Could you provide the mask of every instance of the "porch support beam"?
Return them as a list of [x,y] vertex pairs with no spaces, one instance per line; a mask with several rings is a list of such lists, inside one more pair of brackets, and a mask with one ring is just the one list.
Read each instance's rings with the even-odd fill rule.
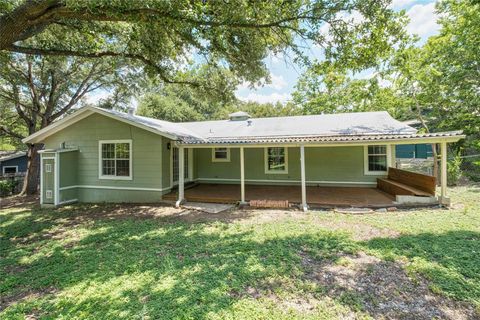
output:
[[178,199],[176,203],[176,207],[179,207],[184,201],[184,185],[185,167],[184,169],[185,163],[185,158],[184,147],[179,145],[178,150],[178,154],[179,160],[178,158],[179,163],[178,192]]
[[302,201],[301,208],[303,211],[307,211],[308,209],[306,197],[306,186],[305,165],[305,146],[301,144],[300,148],[300,152],[301,172],[301,185]]
[[244,205],[246,204],[245,197],[245,177],[244,158],[244,148],[242,145],[240,148],[240,180],[241,192],[241,196],[240,205]]
[[447,141],[446,143],[445,141],[441,143],[441,198],[440,200],[441,204],[448,205],[450,201],[447,197]]

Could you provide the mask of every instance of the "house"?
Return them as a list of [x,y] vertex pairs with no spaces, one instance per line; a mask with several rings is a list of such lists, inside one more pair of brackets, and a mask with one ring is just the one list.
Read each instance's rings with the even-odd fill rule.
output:
[[0,151],[0,172],[2,176],[9,175],[15,175],[25,173],[27,169],[27,157],[26,152],[22,151]]
[[[446,145],[465,137],[459,132],[417,134],[417,130],[394,119],[386,112],[352,113],[251,119],[245,112],[233,113],[227,120],[175,123],[138,116],[132,112],[124,113],[92,107],[85,107],[24,139],[24,143],[43,143],[46,147],[41,152],[41,204],[58,205],[73,202],[152,202],[175,198],[178,205],[187,200],[214,199],[228,196],[242,203],[251,200],[289,198],[303,207],[329,197],[350,200],[378,199],[392,201],[384,192],[376,189],[379,179],[386,179],[389,168],[395,161],[395,145],[423,143],[440,143],[442,153],[442,177],[441,200],[446,200]],[[401,188],[400,183],[391,183],[392,190]],[[185,186],[194,182],[194,186],[186,191]]]

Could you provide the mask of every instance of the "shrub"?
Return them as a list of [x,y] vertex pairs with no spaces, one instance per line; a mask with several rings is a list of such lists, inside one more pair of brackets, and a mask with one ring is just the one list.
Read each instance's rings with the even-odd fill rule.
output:
[[8,179],[6,180],[0,180],[0,196],[7,196],[11,194],[15,191],[15,188],[19,182],[12,179]]
[[461,167],[462,163],[462,159],[459,153],[457,153],[454,158],[448,161],[447,166],[447,184],[450,185],[456,185],[458,182],[462,174]]

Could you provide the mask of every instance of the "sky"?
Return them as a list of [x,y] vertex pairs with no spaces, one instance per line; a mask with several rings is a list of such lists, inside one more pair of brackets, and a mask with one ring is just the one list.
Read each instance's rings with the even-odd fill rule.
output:
[[[254,89],[249,88],[247,83],[238,86],[235,94],[240,100],[247,101],[254,101],[262,103],[272,102],[273,103],[280,102],[284,103],[290,100],[297,80],[302,73],[300,68],[281,56],[270,56],[264,60],[270,72],[271,83],[262,86]],[[407,30],[413,34],[417,34],[421,39],[420,44],[424,42],[429,37],[439,32],[439,27],[436,22],[435,5],[436,0],[393,0],[391,5],[394,10],[405,10],[410,20]],[[87,97],[87,101],[92,104],[110,95],[109,91],[99,90]],[[319,48],[311,47],[308,54],[313,58],[320,58],[321,52]],[[368,72],[362,72],[357,77],[368,77]],[[138,103],[136,99],[132,99],[133,106],[136,107]]]
[[[302,71],[299,67],[291,64],[282,57],[270,56],[265,61],[270,72],[271,83],[255,89],[250,89],[246,83],[239,86],[236,91],[236,95],[240,100],[247,101],[254,101],[262,103],[273,102],[286,102],[291,99],[291,94],[299,76],[301,75]],[[437,18],[435,12],[435,0],[392,0],[392,7],[396,10],[405,10],[410,20],[407,30],[413,34],[417,34],[421,39],[420,43],[424,42],[427,38],[439,32],[439,27],[436,22]],[[315,48],[311,48],[310,52],[311,58],[320,57],[320,50],[316,50]],[[359,76],[367,76],[364,74]]]

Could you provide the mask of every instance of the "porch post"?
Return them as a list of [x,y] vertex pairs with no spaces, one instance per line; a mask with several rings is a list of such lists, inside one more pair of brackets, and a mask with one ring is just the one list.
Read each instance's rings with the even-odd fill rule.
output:
[[446,198],[447,188],[447,143],[445,142],[441,142],[441,203],[444,204],[448,204],[448,199]]
[[241,197],[240,204],[246,204],[245,197],[245,178],[244,159],[244,148],[242,145],[240,148],[240,170],[241,190]]
[[301,207],[303,211],[307,211],[308,207],[307,208],[306,191],[306,187],[305,168],[305,150],[304,145],[300,145],[300,152],[301,172],[301,182],[302,202]]
[[178,147],[179,167],[179,173],[178,182],[179,180],[178,187],[178,201],[176,202],[176,206],[179,207],[182,203],[184,200],[184,178],[185,170],[184,166],[185,162],[184,153],[184,149],[183,145]]

